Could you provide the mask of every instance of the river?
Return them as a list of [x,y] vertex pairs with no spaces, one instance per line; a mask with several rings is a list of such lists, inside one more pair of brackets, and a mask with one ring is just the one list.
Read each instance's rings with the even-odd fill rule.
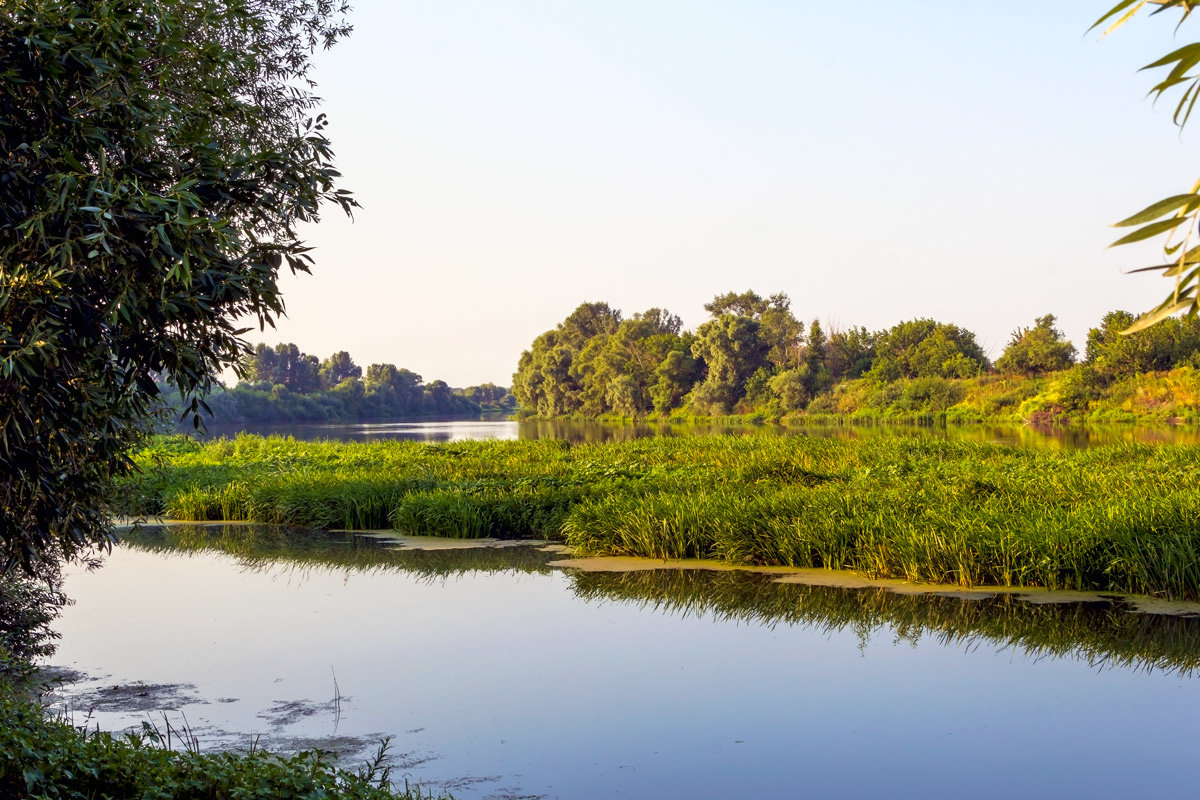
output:
[[289,750],[316,746],[341,751],[347,767],[368,757],[380,737],[389,737],[397,774],[465,799],[534,798],[926,797],[942,795],[1064,797],[1192,796],[1200,776],[1200,617],[1135,613],[1122,603],[1028,603],[1011,596],[904,595],[876,588],[854,590],[780,583],[750,572],[676,570],[600,573],[553,565],[563,555],[532,547],[399,551],[362,538],[233,526],[147,527],[116,548],[98,571],[71,570],[65,588],[76,601],[56,624],[63,637],[53,663],[76,678],[58,697],[75,722],[115,729],[149,724],[194,736],[201,750],[257,745]]
[[333,424],[299,424],[285,423],[264,425],[212,426],[203,434],[208,438],[232,437],[242,433],[291,436],[303,440],[373,441],[395,439],[434,443],[484,439],[563,439],[574,443],[620,441],[649,436],[724,435],[815,435],[851,439],[882,436],[921,436],[980,442],[995,442],[1012,446],[1057,449],[1077,449],[1091,446],[1138,442],[1200,445],[1200,428],[1189,426],[1150,425],[1072,426],[1037,429],[1022,425],[985,424],[938,426],[897,425],[859,426],[810,426],[646,423],[642,422],[618,423],[571,420],[520,420],[493,417],[476,419],[409,420],[385,422]]

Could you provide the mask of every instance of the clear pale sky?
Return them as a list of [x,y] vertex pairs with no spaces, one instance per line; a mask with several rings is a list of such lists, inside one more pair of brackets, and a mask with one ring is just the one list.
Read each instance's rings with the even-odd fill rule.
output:
[[332,209],[304,235],[317,248],[314,275],[283,280],[289,316],[252,341],[292,341],[320,359],[345,348],[360,365],[386,361],[458,387],[489,381],[508,385],[522,349],[585,301],[603,300],[627,313],[665,306],[692,328],[707,319],[702,304],[723,291],[787,292],[800,319],[878,329],[921,316],[966,326],[996,358],[1014,329],[1050,312],[1081,349],[1088,329],[1111,309],[1147,310],[1170,290],[1162,277],[1121,274],[1124,268],[1158,262],[1157,247],[1105,249],[1120,234],[1108,225],[1160,198],[1189,189],[1196,176],[1193,132],[1181,136],[1170,120],[1173,104],[1146,99],[1152,79],[1136,69],[1188,40],[1190,24],[1175,38],[1173,17],[1141,18],[1102,41],[1086,28],[1116,0],[986,3],[957,0],[868,0],[864,2],[662,0],[553,2],[355,0],[353,36],[318,57],[317,79],[344,182],[364,206],[351,224]]

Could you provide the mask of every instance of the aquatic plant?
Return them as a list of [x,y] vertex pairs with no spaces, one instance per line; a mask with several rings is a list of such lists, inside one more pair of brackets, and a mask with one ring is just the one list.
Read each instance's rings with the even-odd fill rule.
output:
[[7,798],[148,797],[205,800],[218,797],[259,798],[342,798],[346,800],[425,800],[433,797],[417,787],[391,788],[386,771],[368,766],[361,774],[339,769],[328,755],[315,750],[284,757],[266,751],[201,753],[194,745],[179,751],[169,749],[154,730],[121,735],[75,728],[63,721],[45,718],[42,708],[31,699],[0,686],[0,795]]
[[965,585],[1018,585],[1139,593],[1200,600],[1200,494],[1193,490],[1200,450],[1190,446],[1115,445],[1076,451],[1029,451],[988,444],[915,437],[869,437],[844,441],[824,436],[648,437],[622,442],[574,445],[556,441],[493,441],[430,445],[407,442],[337,443],[245,436],[204,445],[157,445],[137,458],[145,471],[125,484],[129,512],[201,520],[233,520],[334,528],[389,528],[446,536],[561,539],[583,552],[665,558],[717,558],[736,563],[851,569],[874,576]]

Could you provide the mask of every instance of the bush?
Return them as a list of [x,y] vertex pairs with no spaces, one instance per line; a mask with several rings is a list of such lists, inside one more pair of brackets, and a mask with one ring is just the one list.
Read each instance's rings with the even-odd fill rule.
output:
[[358,774],[338,769],[326,754],[314,751],[283,757],[267,752],[201,754],[193,750],[178,752],[164,748],[160,735],[146,724],[142,733],[122,736],[78,730],[62,722],[46,719],[36,702],[14,695],[0,697],[0,797],[54,800],[72,798],[165,798],[173,800],[205,800],[236,797],[245,800],[390,800],[423,798],[420,790],[407,787],[401,793],[388,789],[389,769],[382,765],[386,742],[378,763]]
[[41,574],[34,576],[14,575],[0,576],[0,689],[7,683],[22,681],[32,675],[35,670],[32,663],[53,654],[58,635],[50,626],[68,600],[61,590],[61,579],[57,562],[47,561],[41,567]]

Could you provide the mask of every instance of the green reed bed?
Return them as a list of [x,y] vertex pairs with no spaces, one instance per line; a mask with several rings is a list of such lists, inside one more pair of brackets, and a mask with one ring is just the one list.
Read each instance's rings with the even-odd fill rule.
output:
[[161,439],[137,457],[145,471],[123,486],[128,512],[201,520],[239,520],[320,527],[395,528],[407,533],[470,537],[530,537],[564,540],[583,552],[666,558],[719,558],[735,563],[852,569],[873,576],[968,585],[1021,585],[1130,592],[1200,600],[1200,448],[1124,445],[1069,452],[1019,450],[993,445],[909,438],[875,438],[851,442],[805,436],[667,437],[574,446],[555,441],[469,442],[441,445],[398,442],[354,444],[243,436],[203,445]]

